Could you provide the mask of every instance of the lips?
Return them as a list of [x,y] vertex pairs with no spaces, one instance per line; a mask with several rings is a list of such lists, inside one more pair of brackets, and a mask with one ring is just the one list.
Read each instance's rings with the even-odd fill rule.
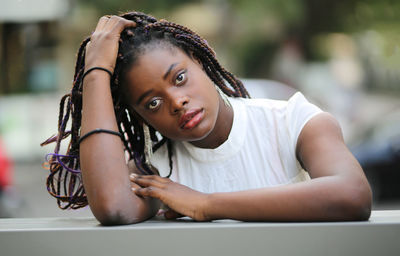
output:
[[184,113],[181,117],[179,121],[179,127],[183,129],[190,129],[196,126],[203,118],[203,116],[204,114],[202,109],[193,109]]

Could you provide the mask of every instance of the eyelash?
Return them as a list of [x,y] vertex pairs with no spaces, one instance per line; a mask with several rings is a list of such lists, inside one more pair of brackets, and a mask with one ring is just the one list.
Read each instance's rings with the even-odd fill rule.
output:
[[[152,99],[146,106],[146,108],[152,111],[157,110],[160,105],[162,100],[158,98],[154,98],[156,99]],[[151,103],[155,101],[159,101],[159,104],[153,108],[151,107]]]
[[[183,70],[183,71],[178,73],[175,77],[174,83],[175,85],[179,85],[183,83],[187,80],[187,70]],[[178,77],[180,76],[182,75],[184,76],[182,81],[178,82],[177,81]]]
[[[161,103],[162,99],[156,98],[151,100],[150,101],[146,106],[146,108],[152,111],[154,111],[158,109]],[[183,71],[178,73],[175,77],[175,85],[179,85],[183,83],[187,80],[187,70],[183,70]],[[151,107],[151,103],[155,101],[159,101],[159,104],[153,108]],[[180,75],[181,76],[182,75],[184,76],[182,81],[178,82],[176,82],[176,81]]]

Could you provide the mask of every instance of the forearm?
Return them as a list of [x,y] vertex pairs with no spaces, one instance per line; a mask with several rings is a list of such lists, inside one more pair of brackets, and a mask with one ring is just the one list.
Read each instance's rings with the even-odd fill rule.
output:
[[[123,143],[119,137],[108,134],[99,133],[91,135],[82,142],[80,146],[80,160],[83,178],[83,182],[90,206],[95,216],[104,224],[117,224],[130,223],[142,221],[150,217],[155,214],[156,208],[154,200],[140,198],[131,192],[131,188],[129,178],[129,171],[124,156]],[[99,128],[118,131],[109,84],[110,77],[106,72],[94,70],[84,79],[81,131],[81,136],[94,129]]]
[[209,219],[223,219],[227,218],[245,221],[330,221],[363,220],[368,219],[370,212],[370,201],[368,201],[368,190],[364,184],[347,185],[346,180],[342,177],[337,177],[331,176],[318,178],[309,181],[293,184],[274,187],[227,193],[220,193],[210,194],[207,205],[206,214]]

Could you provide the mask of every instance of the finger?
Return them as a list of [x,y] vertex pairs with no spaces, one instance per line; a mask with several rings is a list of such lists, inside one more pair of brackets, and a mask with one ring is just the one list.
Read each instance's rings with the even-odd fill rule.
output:
[[129,20],[116,16],[118,18],[115,18],[115,23],[113,24],[113,28],[112,28],[115,32],[119,34],[126,28],[131,27],[135,27],[136,25],[137,24],[133,21]]
[[140,188],[142,187],[137,184],[133,182],[130,182],[131,188],[134,189]]
[[105,24],[104,29],[104,30],[109,31],[113,28],[115,24],[118,20],[119,17],[114,15],[112,16],[110,16],[107,23]]
[[131,178],[131,181],[141,186],[142,187],[146,187],[153,186],[158,188],[162,188],[164,187],[164,183],[158,181],[154,179],[143,178],[145,177],[143,176],[137,176],[133,178]]
[[102,16],[99,20],[96,27],[95,31],[99,31],[103,29],[106,24],[109,20],[109,17],[107,16]]
[[185,216],[173,210],[168,210],[164,213],[164,217],[167,219],[172,220],[170,219],[175,219],[180,218]]
[[167,210],[161,209],[159,209],[156,215],[157,216],[164,216],[164,215],[166,211]]
[[154,187],[146,187],[144,188],[131,188],[134,193],[139,196],[145,197],[149,197],[158,198],[159,200],[160,190],[158,188]]
[[120,34],[126,27],[136,26],[136,24],[134,21],[128,20],[118,16],[111,16],[108,21],[104,28],[104,30],[108,31],[112,31],[116,33],[116,34]]
[[138,178],[146,180],[153,180],[157,182],[165,184],[171,181],[170,179],[161,177],[157,175],[140,175],[133,173],[131,174],[130,175],[130,180],[133,181]]

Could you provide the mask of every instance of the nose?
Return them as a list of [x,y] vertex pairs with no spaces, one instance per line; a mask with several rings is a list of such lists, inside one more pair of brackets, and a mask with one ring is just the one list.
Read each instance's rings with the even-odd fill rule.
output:
[[179,95],[175,93],[174,94],[170,96],[171,102],[171,113],[174,114],[178,113],[179,112],[184,109],[189,102],[189,98],[187,96],[183,95]]

